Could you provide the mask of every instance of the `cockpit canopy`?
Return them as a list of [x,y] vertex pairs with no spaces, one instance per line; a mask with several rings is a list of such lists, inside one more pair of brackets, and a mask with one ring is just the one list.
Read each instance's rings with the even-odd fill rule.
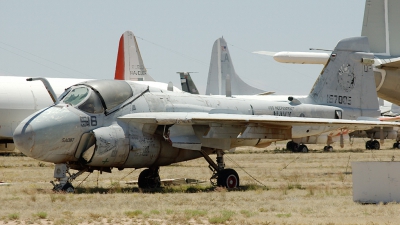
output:
[[105,106],[105,110],[114,108],[133,96],[133,92],[129,84],[124,81],[116,80],[91,80],[93,81],[88,81],[72,86],[68,91],[61,96],[62,101],[67,104],[75,106],[84,111],[90,113],[100,113],[104,112],[104,110],[102,102],[103,102]]

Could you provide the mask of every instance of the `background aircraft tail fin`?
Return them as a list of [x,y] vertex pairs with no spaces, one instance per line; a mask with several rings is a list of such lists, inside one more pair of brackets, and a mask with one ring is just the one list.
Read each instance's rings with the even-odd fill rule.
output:
[[370,45],[371,53],[382,53],[387,55],[396,56],[400,56],[400,30],[398,29],[398,25],[400,22],[400,15],[397,9],[400,9],[400,1],[396,0],[366,0],[365,7],[364,16],[361,35],[368,37]]
[[206,91],[206,95],[212,94],[213,95],[226,95],[226,79],[227,75],[230,75],[232,95],[249,95],[263,93],[266,91],[251,86],[243,81],[235,72],[226,41],[222,38],[218,38],[214,43],[211,58]]
[[193,94],[199,94],[198,90],[191,77],[190,72],[178,72],[176,73],[180,74],[181,86],[183,91],[186,92]]
[[369,52],[368,37],[355,37],[344,39],[338,42],[327,63],[314,85],[309,95],[311,99],[318,104],[336,106],[344,109],[348,109],[354,117],[364,116],[367,117],[378,117],[380,114],[375,82],[372,65],[373,63],[373,54]]
[[134,35],[131,31],[126,31],[120,38],[116,64],[115,77],[116,80],[122,80],[145,81],[155,81],[151,76],[147,74],[147,71],[144,65],[136,39]]

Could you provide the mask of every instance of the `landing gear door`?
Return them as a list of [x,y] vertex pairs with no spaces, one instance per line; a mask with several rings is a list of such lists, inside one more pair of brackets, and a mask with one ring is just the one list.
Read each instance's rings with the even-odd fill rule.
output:
[[335,119],[342,119],[342,111],[340,110],[335,110]]

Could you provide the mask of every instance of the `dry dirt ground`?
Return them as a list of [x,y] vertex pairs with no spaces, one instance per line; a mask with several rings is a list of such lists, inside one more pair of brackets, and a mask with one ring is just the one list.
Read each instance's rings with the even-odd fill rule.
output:
[[226,153],[226,167],[235,168],[240,177],[241,188],[233,190],[212,187],[208,180],[211,174],[205,159],[198,159],[161,168],[160,174],[161,178],[191,178],[207,181],[201,184],[166,187],[155,190],[140,190],[134,185],[126,185],[127,181],[136,180],[141,170],[126,169],[122,171],[113,170],[111,174],[95,172],[91,174],[85,173],[72,183],[76,188],[75,194],[55,193],[51,191],[52,186],[49,182],[52,178],[54,165],[21,156],[0,156],[0,181],[10,183],[10,186],[0,186],[0,224],[333,224],[400,224],[400,205],[395,203],[383,204],[360,204],[352,201],[352,184],[351,161],[381,161],[400,160],[400,150],[390,150],[392,142],[387,141],[382,150],[372,151],[363,150],[364,145],[362,141],[342,149],[334,145],[335,152],[321,152],[322,146],[309,144],[310,153],[292,153],[283,151],[284,143],[274,144],[265,149],[239,149],[234,153]]

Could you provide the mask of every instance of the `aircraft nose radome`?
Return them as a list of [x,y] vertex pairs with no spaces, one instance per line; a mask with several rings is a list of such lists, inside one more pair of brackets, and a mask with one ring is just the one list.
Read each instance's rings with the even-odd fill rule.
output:
[[16,148],[26,155],[28,156],[32,156],[32,150],[34,142],[34,133],[31,125],[30,124],[20,123],[15,130],[13,135],[14,143],[16,146]]

